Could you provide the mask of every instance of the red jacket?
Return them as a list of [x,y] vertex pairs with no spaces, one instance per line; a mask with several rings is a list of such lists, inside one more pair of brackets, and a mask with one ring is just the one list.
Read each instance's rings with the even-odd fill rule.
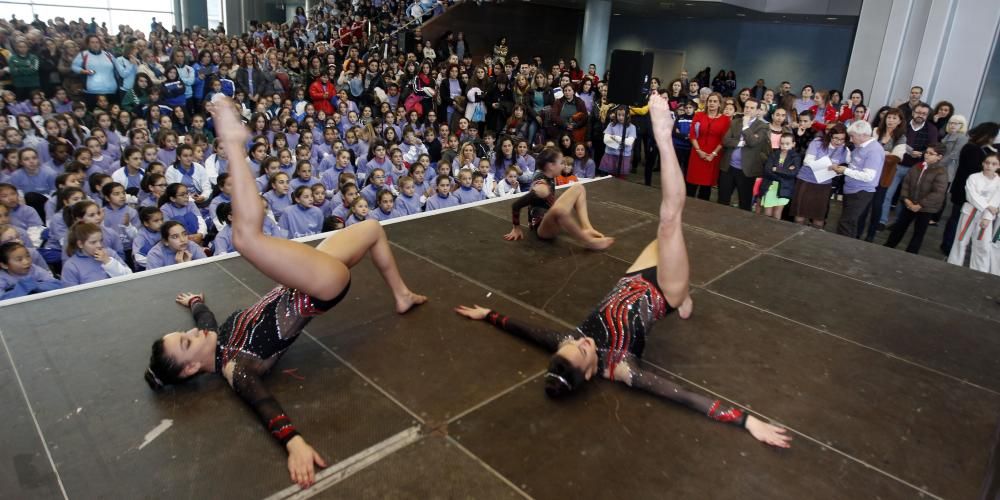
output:
[[[309,87],[309,95],[317,111],[322,111],[328,115],[332,115],[335,110],[330,100],[336,95],[336,88],[332,83],[328,82],[325,86],[320,79],[316,79]],[[324,89],[328,95],[324,98]]]
[[[824,114],[824,122],[814,121],[812,127],[820,132],[825,131],[828,124],[840,121],[840,114],[836,108],[827,104]],[[814,117],[818,117],[818,106],[814,105],[808,109],[813,113]]]

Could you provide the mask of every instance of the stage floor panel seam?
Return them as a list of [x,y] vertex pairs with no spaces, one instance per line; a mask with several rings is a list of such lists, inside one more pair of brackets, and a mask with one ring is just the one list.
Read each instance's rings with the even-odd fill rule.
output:
[[454,446],[494,476],[501,480],[505,484],[526,499],[534,499],[529,494],[524,491],[521,487],[515,484],[483,459],[474,453],[452,436],[448,435],[445,439],[453,446]]
[[50,448],[43,431],[39,423],[28,394],[22,380],[18,369],[13,359],[13,355],[7,342],[2,329],[0,329],[0,341],[3,345],[8,360],[29,414],[30,415],[38,437],[43,447],[48,461],[56,480],[63,498],[68,500],[68,495],[57,466],[53,458]]

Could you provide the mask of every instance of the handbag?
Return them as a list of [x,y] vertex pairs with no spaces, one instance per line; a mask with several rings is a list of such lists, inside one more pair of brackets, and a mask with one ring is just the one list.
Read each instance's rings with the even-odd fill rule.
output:
[[406,98],[404,102],[404,108],[407,112],[416,111],[421,117],[423,114],[423,107],[421,101],[422,101],[421,97],[417,94],[413,93]]
[[485,121],[486,115],[485,105],[481,102],[475,103],[471,119],[472,122],[481,122]]

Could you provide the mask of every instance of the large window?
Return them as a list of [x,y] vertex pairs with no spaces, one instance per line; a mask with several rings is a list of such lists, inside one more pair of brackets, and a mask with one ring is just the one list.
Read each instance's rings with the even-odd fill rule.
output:
[[996,121],[1000,120],[1000,35],[999,33],[993,49],[993,53],[985,78],[985,84],[982,91],[975,115],[975,123],[980,123],[988,121]]
[[134,29],[148,33],[153,17],[168,29],[174,25],[173,0],[144,0],[140,2],[133,0],[94,0],[85,7],[81,6],[82,2],[71,0],[0,0],[0,10],[6,15],[30,22],[36,14],[43,22],[60,17],[70,22],[81,18],[88,23],[93,19],[98,25],[105,24],[110,34],[117,34],[119,25],[127,25]]

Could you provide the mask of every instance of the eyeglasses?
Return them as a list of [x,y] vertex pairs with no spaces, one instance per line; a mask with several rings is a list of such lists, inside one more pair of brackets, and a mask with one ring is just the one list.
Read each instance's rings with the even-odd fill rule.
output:
[[167,184],[165,183],[161,184],[153,184],[152,187],[158,187],[163,188],[167,187]]

